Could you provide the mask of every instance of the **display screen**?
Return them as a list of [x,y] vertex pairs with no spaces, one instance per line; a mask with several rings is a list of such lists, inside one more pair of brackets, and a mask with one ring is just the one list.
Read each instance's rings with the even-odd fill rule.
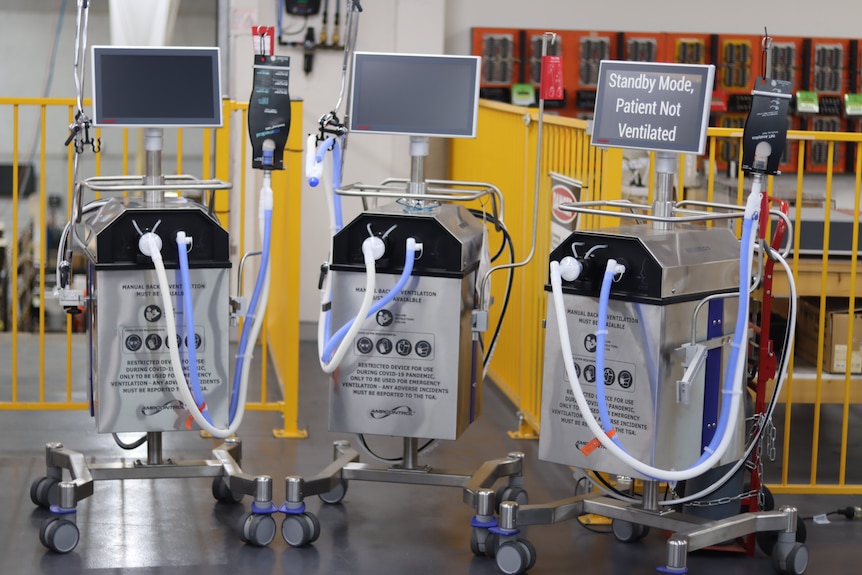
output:
[[453,137],[475,137],[479,94],[480,57],[471,56],[451,56],[371,53],[357,52],[354,56],[350,121],[350,129],[355,132],[395,134],[418,136]]
[[222,125],[219,49],[215,48],[94,46],[92,50],[93,75],[93,123],[98,126],[183,127],[216,127]]

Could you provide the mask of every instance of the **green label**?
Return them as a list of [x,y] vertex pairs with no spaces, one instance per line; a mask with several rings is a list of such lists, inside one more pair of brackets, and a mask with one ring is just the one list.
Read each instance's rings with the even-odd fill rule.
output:
[[849,116],[857,116],[862,115],[862,94],[845,94],[845,114]]
[[797,112],[804,113],[819,113],[819,101],[817,93],[812,91],[798,91],[796,95],[796,102]]

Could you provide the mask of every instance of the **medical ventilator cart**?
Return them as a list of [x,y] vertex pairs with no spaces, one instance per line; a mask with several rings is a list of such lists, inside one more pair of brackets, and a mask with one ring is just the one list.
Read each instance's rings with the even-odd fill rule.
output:
[[[796,508],[741,513],[743,467],[759,444],[787,371],[787,356],[783,358],[774,396],[747,441],[745,407],[750,292],[759,284],[765,257],[778,262],[792,279],[785,257],[766,242],[757,242],[757,225],[769,214],[762,187],[765,176],[776,173],[786,136],[790,83],[759,77],[754,88],[752,109],[744,130],[742,170],[751,176],[751,192],[744,207],[671,200],[677,153],[703,153],[714,67],[602,61],[592,145],[655,150],[656,200],[651,209],[620,201],[571,203],[560,208],[571,212],[619,217],[633,225],[575,231],[551,252],[539,454],[542,459],[587,470],[604,495],[593,493],[535,506],[503,501],[491,553],[502,573],[514,575],[527,571],[536,559],[535,549],[519,530],[526,525],[555,523],[592,513],[611,518],[613,535],[622,542],[637,542],[652,527],[672,532],[667,544],[667,562],[657,570],[672,574],[687,574],[686,553],[758,532],[774,533],[770,554],[777,573],[800,575],[808,568],[808,550],[797,538]],[[640,496],[619,491],[601,473],[641,484]],[[793,336],[796,312],[796,290],[791,284],[788,338]],[[741,242],[727,225],[742,218]],[[661,498],[661,482],[681,495]]]
[[[423,172],[429,137],[475,137],[480,64],[478,57],[366,53],[353,53],[349,133],[410,135],[410,180],[389,180],[378,186],[357,184],[340,186],[340,149],[347,131],[333,112],[322,118],[320,134],[309,138],[307,166],[312,186],[323,176],[321,165],[328,150],[332,150],[334,194],[330,194],[333,236],[330,261],[321,270],[322,299],[318,338],[321,368],[330,375],[329,430],[356,434],[367,448],[367,436],[385,436],[402,440],[403,456],[382,467],[359,462],[359,453],[346,440],[334,443],[334,461],[315,477],[287,476],[282,534],[289,545],[300,546],[313,542],[321,532],[317,518],[306,510],[305,498],[317,494],[326,504],[341,502],[351,481],[371,481],[462,488],[464,501],[473,507],[471,549],[483,550],[489,527],[496,525],[495,508],[502,500],[528,501],[523,485],[523,453],[514,453],[485,463],[472,475],[435,469],[418,462],[422,450],[436,440],[456,440],[480,414],[486,351],[481,333],[487,328],[487,284],[491,271],[519,266],[510,247],[511,263],[491,268],[486,245],[486,221],[503,230],[501,193],[489,183],[426,180]],[[349,223],[341,224],[341,197],[360,197],[367,208]],[[489,214],[472,211],[460,203],[471,201],[494,205]],[[508,482],[494,490],[494,483],[504,476]]]
[[[243,417],[253,347],[261,326],[269,290],[269,236],[272,208],[270,169],[283,169],[282,156],[290,125],[289,60],[279,57],[255,56],[255,87],[248,115],[255,167],[264,170],[261,209],[264,255],[253,294],[246,307],[234,378],[230,378],[228,346],[232,302],[229,293],[230,263],[228,235],[209,207],[187,197],[230,188],[227,182],[161,174],[162,127],[218,127],[222,122],[218,48],[140,48],[96,46],[92,47],[94,86],[94,125],[145,128],[146,175],[90,178],[76,185],[73,212],[61,238],[57,282],[61,303],[70,311],[86,310],[89,328],[89,400],[98,433],[111,433],[120,447],[130,450],[146,443],[147,458],[106,463],[93,462],[55,442],[46,446],[47,475],[32,482],[31,500],[55,514],[40,529],[41,543],[56,553],[72,552],[79,540],[76,512],[78,502],[92,495],[95,480],[212,477],[212,493],[219,502],[236,503],[246,494],[254,496],[251,511],[241,518],[241,540],[254,545],[265,546],[276,536],[271,477],[248,475],[241,470],[242,444],[234,435]],[[180,461],[163,456],[163,432],[200,429],[224,440],[208,460]],[[81,250],[88,258],[87,297],[69,288],[72,248]],[[70,138],[79,153],[89,140],[90,121],[83,112],[79,90],[79,110]],[[128,445],[117,434],[132,432],[144,435]],[[111,197],[82,203],[88,192],[100,192]],[[262,119],[258,99],[265,92],[267,116]],[[76,67],[83,66],[84,50],[77,46]],[[167,196],[166,191],[182,191],[186,196]]]

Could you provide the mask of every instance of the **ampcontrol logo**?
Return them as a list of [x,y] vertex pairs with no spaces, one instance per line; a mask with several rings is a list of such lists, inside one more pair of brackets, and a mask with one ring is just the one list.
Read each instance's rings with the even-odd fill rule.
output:
[[140,411],[142,415],[147,416],[155,415],[165,410],[181,410],[186,408],[181,400],[172,400],[162,405],[150,406],[141,406]]
[[389,409],[374,409],[370,411],[370,416],[375,419],[383,419],[393,415],[408,416],[413,416],[416,412],[411,407],[404,405]]

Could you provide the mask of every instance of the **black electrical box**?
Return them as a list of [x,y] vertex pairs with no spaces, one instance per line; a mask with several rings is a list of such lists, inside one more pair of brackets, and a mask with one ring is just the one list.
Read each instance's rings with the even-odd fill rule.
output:
[[[37,176],[31,164],[22,164],[17,166],[19,197],[28,197],[37,190]],[[10,163],[0,163],[0,197],[12,197],[13,193],[13,173],[15,169],[14,165]]]
[[309,16],[318,14],[320,10],[321,4],[320,0],[285,0],[285,11],[290,15]]

